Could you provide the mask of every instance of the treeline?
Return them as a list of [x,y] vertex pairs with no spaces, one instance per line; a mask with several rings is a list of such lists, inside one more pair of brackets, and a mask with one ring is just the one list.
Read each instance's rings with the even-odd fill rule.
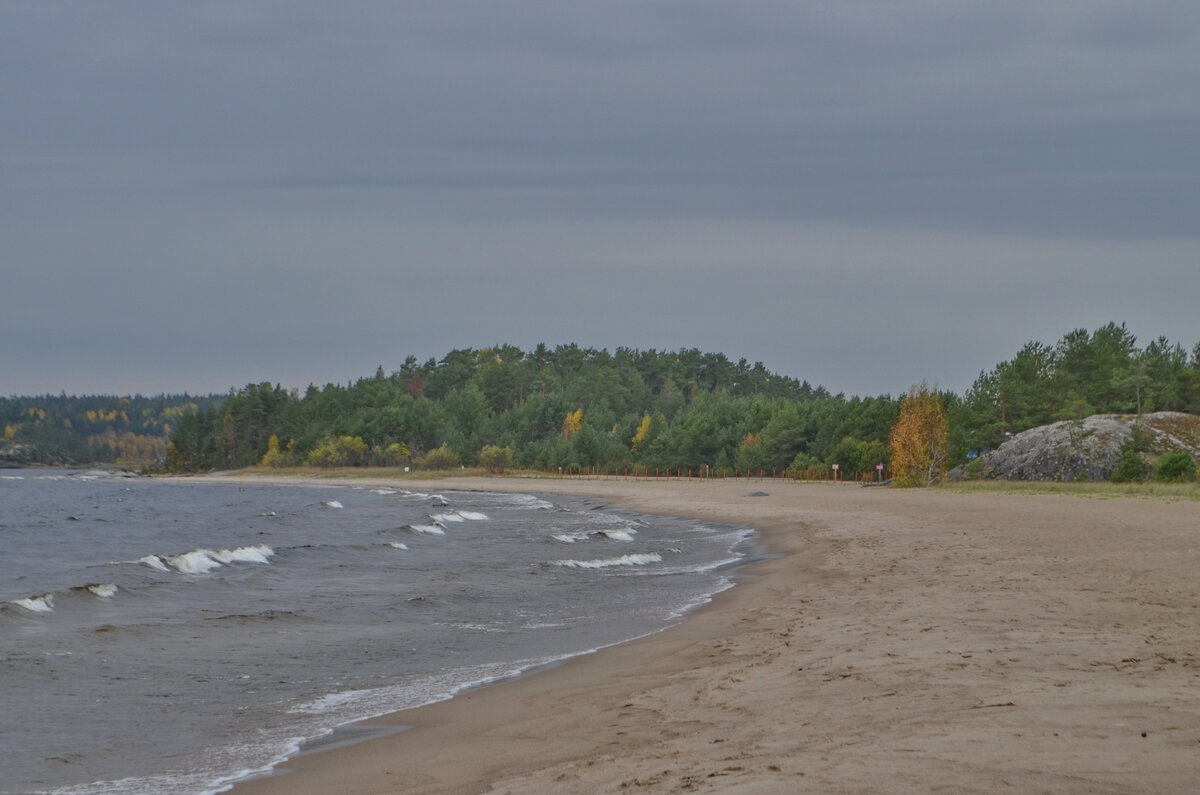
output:
[[613,352],[567,345],[551,349],[543,345],[529,353],[512,346],[451,351],[445,358],[420,364],[411,356],[400,369],[343,385],[310,386],[303,395],[267,383],[248,386],[230,395],[222,406],[185,418],[173,438],[167,467],[176,471],[237,467],[263,462],[270,464],[453,466],[480,463],[491,466],[568,467],[640,467],[701,470],[705,467],[772,470],[838,461],[846,470],[872,467],[886,457],[886,436],[899,408],[897,398],[846,398],[802,381],[768,372],[764,365],[693,350],[662,352],[620,348]]
[[0,462],[12,465],[67,465],[89,463],[109,463],[136,468],[163,466],[170,438],[182,418],[213,407],[223,401],[223,396],[160,395],[155,397],[133,396],[63,396],[0,397],[0,425],[4,429],[0,441]]
[[[343,385],[310,386],[303,395],[268,384],[251,385],[229,395],[223,405],[183,419],[173,439],[167,466],[177,471],[264,465],[360,465],[576,467],[773,471],[837,466],[844,471],[865,471],[889,462],[888,439],[904,396],[846,397],[769,371],[761,364],[693,350],[667,352],[540,346],[530,353],[511,346],[453,351],[439,361],[408,359],[400,369]],[[1093,332],[1073,330],[1053,346],[1031,341],[1012,358],[981,374],[966,395],[937,392],[949,422],[948,463],[951,467],[999,445],[1009,435],[1041,424],[1099,413],[1133,413],[1166,410],[1200,413],[1200,344],[1190,352],[1160,337],[1141,349],[1124,325],[1109,324]]]
[[[527,351],[507,345],[480,350],[464,349],[421,363],[410,356],[399,369],[344,384],[311,385],[303,393],[267,383],[252,384],[223,396],[0,398],[5,434],[0,450],[34,450],[40,463],[110,462],[179,472],[267,465],[458,467],[464,465],[543,467],[639,467],[701,471],[706,467],[743,471],[826,468],[835,463],[844,471],[870,470],[880,463],[890,467],[888,442],[903,396],[848,397],[767,370],[763,365],[691,349],[672,352],[619,348],[613,352],[569,345]],[[1200,343],[1190,351],[1161,337],[1141,348],[1124,325],[1109,324],[1092,332],[1072,330],[1053,346],[1030,341],[1012,358],[981,374],[965,395],[937,392],[949,424],[948,464],[954,466],[998,446],[1008,435],[1061,419],[1077,419],[1097,413],[1132,413],[1171,410],[1200,414]]]
[[969,449],[983,451],[996,448],[1007,435],[1056,421],[1078,419],[1097,414],[1140,414],[1158,411],[1179,411],[1200,415],[1200,342],[1189,351],[1161,336],[1141,349],[1127,327],[1110,323],[1089,334],[1084,328],[1067,333],[1055,346],[1030,341],[1010,360],[1002,362],[989,371],[982,372],[965,397],[964,438]]

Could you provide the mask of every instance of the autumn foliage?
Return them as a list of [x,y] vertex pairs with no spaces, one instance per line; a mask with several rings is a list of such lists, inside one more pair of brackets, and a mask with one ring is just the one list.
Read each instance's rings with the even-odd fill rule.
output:
[[949,426],[940,397],[923,382],[920,386],[914,386],[901,404],[898,417],[890,433],[891,466],[897,484],[903,486],[923,486],[931,484],[946,471],[947,465]]
[[582,428],[582,418],[583,412],[581,408],[573,412],[568,413],[565,418],[562,425],[562,435],[564,439],[568,439]]

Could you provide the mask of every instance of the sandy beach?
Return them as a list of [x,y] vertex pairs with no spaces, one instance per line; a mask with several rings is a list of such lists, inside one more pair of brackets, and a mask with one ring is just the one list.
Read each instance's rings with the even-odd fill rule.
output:
[[242,783],[235,794],[328,793],[865,792],[1192,792],[1200,769],[1200,501],[875,489],[846,486],[732,482],[531,481],[457,478],[446,483],[419,482],[422,489],[474,489],[594,495],[615,507],[752,526],[775,558],[747,567],[739,584],[670,630],[502,684],[467,692],[456,699],[370,721],[371,725],[411,727],[380,738],[305,754],[283,765],[279,775]]

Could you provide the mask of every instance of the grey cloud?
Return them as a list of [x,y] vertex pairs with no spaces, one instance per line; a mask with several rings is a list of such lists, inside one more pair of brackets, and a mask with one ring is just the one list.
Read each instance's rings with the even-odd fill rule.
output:
[[[1197,293],[1200,95],[1196,93],[1200,7],[1173,3],[811,3],[763,2],[463,3],[23,4],[7,10],[0,31],[0,234],[6,286],[23,297],[0,320],[0,390],[171,388],[170,378],[190,374],[219,390],[245,380],[343,380],[400,359],[500,341],[663,347],[697,346],[764,361],[773,368],[847,391],[897,391],[924,377],[957,388],[1031,338],[1052,341],[1071,328],[1125,320],[1146,338],[1165,333],[1190,346],[1200,335],[1181,296]],[[82,358],[69,341],[97,327],[112,332],[115,350]],[[171,344],[145,340],[146,329],[170,329]]]

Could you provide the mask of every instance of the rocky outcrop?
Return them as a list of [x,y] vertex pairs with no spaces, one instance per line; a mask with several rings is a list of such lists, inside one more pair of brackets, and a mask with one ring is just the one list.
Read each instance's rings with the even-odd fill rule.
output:
[[0,439],[0,468],[20,468],[37,461],[38,451],[33,445],[17,443],[7,439]]
[[1123,443],[1129,438],[1135,427],[1139,426],[1149,434],[1148,451],[1143,454],[1149,464],[1163,453],[1185,451],[1200,461],[1200,417],[1177,412],[1160,412],[1144,415],[1095,415],[1082,420],[1063,421],[1025,431],[1010,439],[995,450],[984,454],[977,461],[957,468],[949,474],[951,478],[977,477],[992,479],[1047,481],[1109,480],[1117,465]]

